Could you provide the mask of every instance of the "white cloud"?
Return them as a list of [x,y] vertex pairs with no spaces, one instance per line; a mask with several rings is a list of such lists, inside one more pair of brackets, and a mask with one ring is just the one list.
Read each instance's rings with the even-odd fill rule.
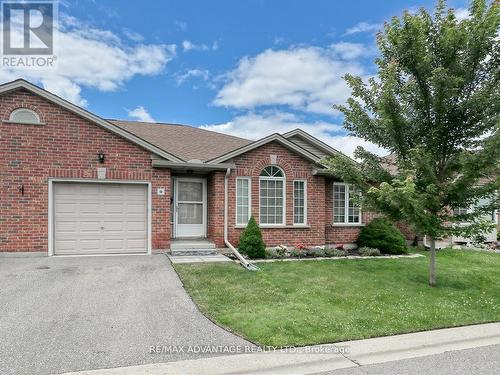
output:
[[309,112],[333,115],[335,112],[332,108],[332,104],[343,103],[350,96],[350,90],[342,77],[347,73],[358,75],[365,75],[366,71],[361,64],[353,60],[345,61],[344,58],[358,56],[361,52],[356,44],[338,44],[331,48],[309,47],[296,47],[285,50],[267,50],[253,57],[245,57],[240,60],[236,68],[223,76],[225,84],[218,92],[214,101],[214,105],[238,108],[253,108],[259,106],[282,105]]
[[464,8],[456,8],[454,11],[455,16],[459,22],[460,21],[471,18],[470,17],[470,13],[468,9]]
[[203,80],[204,81],[208,80],[210,74],[208,70],[198,69],[191,69],[182,74],[177,74],[176,73],[175,78],[177,85],[181,85],[182,84],[187,80],[193,78],[198,78]]
[[140,42],[144,41],[144,36],[141,34],[129,29],[125,28],[123,31],[123,32],[126,37],[132,41],[136,42]]
[[205,44],[195,44],[192,42],[188,40],[184,40],[182,43],[183,51],[186,52],[193,50],[196,51],[205,51],[214,50],[218,49],[218,42],[214,41],[211,47]]
[[146,109],[142,106],[139,106],[135,108],[135,109],[127,111],[128,116],[139,121],[146,122],[155,122],[155,121]]
[[383,26],[381,24],[369,23],[365,22],[361,22],[346,30],[345,35],[350,35],[358,33],[372,32],[376,32],[380,30]]
[[103,91],[112,91],[118,89],[127,81],[137,75],[155,75],[161,73],[167,64],[175,55],[175,45],[153,44],[136,44],[132,45],[124,44],[119,37],[107,30],[98,29],[81,23],[75,18],[60,14],[59,21],[59,26],[55,31],[55,45],[57,60],[54,68],[38,69],[15,67],[9,68],[3,67],[0,71],[0,81],[4,82],[21,77],[36,83],[42,83],[44,87],[72,102],[79,105],[86,105],[86,100],[81,95],[82,88],[93,88]]
[[330,49],[339,55],[340,58],[348,60],[355,59],[367,54],[367,47],[360,43],[340,42],[330,45]]
[[226,123],[206,125],[201,126],[201,128],[233,135],[249,139],[258,139],[274,133],[284,133],[299,128],[318,138],[338,150],[352,157],[353,153],[357,146],[362,146],[371,151],[381,155],[387,154],[386,151],[370,143],[355,137],[345,135],[341,125],[322,121],[312,122],[307,122],[291,113],[279,112],[268,112],[263,114],[249,113],[238,116]]

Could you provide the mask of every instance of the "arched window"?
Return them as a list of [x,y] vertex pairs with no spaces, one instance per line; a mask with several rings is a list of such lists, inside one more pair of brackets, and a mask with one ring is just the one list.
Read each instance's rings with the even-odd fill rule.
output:
[[279,167],[273,166],[266,166],[261,172],[259,177],[260,181],[259,189],[260,197],[259,203],[260,203],[259,220],[261,225],[285,225],[285,174]]
[[11,112],[9,120],[10,121],[18,123],[33,124],[39,124],[41,123],[40,119],[38,115],[35,111],[28,109],[23,108],[19,108]]

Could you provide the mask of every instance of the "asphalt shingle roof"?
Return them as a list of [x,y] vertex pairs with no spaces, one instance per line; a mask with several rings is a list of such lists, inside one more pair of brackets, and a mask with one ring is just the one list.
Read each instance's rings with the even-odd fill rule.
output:
[[133,121],[117,120],[106,120],[111,123],[176,156],[186,161],[195,160],[207,161],[251,143],[253,141],[233,136],[215,132],[186,125],[170,124],[164,123],[153,123]]

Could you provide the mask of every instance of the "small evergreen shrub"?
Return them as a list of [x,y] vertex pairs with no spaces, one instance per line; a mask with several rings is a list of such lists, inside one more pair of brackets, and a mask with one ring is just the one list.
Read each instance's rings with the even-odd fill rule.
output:
[[361,229],[360,235],[358,241],[358,245],[361,247],[367,247],[379,249],[381,253],[390,254],[403,254],[407,253],[406,240],[400,231],[390,222],[386,219],[378,217]]
[[266,254],[266,249],[265,244],[262,238],[262,234],[260,229],[258,225],[253,217],[251,217],[245,229],[242,233],[239,240],[238,250],[242,253],[248,256],[250,259],[265,258]]
[[377,248],[365,247],[360,247],[358,250],[361,256],[380,256],[381,254],[380,250],[376,249]]

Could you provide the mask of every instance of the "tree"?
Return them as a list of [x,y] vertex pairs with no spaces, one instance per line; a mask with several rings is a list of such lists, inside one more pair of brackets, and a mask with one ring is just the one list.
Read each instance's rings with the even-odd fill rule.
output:
[[[478,231],[486,228],[481,216],[498,206],[500,147],[500,5],[499,1],[473,0],[470,5],[468,19],[458,20],[452,9],[446,9],[446,1],[439,1],[432,16],[424,8],[413,14],[406,11],[401,18],[394,17],[377,36],[377,43],[380,54],[376,61],[379,75],[364,82],[361,77],[344,76],[353,93],[346,104],[336,106],[344,115],[344,126],[350,134],[371,142],[389,151],[391,158],[382,158],[359,147],[354,154],[359,163],[340,156],[333,157],[325,161],[331,173],[359,186],[363,194],[361,201],[364,206],[382,213],[393,220],[407,222],[418,234],[430,237],[429,284],[436,285],[435,262],[435,238],[462,230],[453,224],[466,220],[471,223],[467,231]],[[490,203],[466,214],[453,216],[451,208],[474,206],[481,199],[489,199]]]
[[265,244],[263,240],[261,231],[256,221],[253,216],[249,220],[247,226],[241,234],[240,237],[238,247],[239,251],[245,254],[251,259],[265,258]]

